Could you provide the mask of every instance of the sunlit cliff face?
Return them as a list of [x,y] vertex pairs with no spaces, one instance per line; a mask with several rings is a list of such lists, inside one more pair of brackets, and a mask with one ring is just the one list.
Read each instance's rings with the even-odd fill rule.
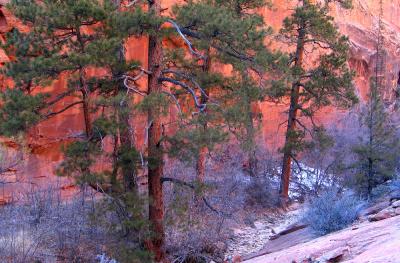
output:
[[[25,161],[10,178],[19,186],[30,185],[44,185],[61,180],[59,184],[67,190],[72,183],[65,179],[56,179],[54,169],[61,160],[60,145],[76,133],[83,130],[83,119],[80,107],[76,107],[42,123],[30,131],[26,139],[30,153],[25,153]],[[337,5],[333,5],[332,13],[341,32],[350,38],[351,51],[349,65],[356,73],[355,83],[360,97],[365,100],[368,91],[369,81],[374,69],[378,17],[380,9],[378,0],[354,0],[354,10],[344,10]],[[386,68],[384,99],[391,102],[395,99],[394,91],[397,85],[400,68],[400,0],[383,0],[384,47],[386,52],[385,62]],[[261,140],[269,147],[275,149],[281,145],[283,127],[277,127],[285,119],[284,110],[284,105],[277,105],[266,102],[255,106],[256,110],[263,112]],[[274,8],[261,10],[268,24],[278,31],[284,18],[289,14],[294,1],[288,0],[272,0]],[[4,33],[16,26],[21,30],[27,30],[3,7],[7,0],[0,0],[0,41],[4,41]],[[140,61],[146,66],[147,39],[130,39],[127,43],[127,56]],[[332,122],[340,112],[332,109],[326,109],[316,119],[325,122]],[[50,92],[60,92],[67,84],[63,77],[45,89]],[[137,141],[139,141],[145,125],[143,119],[135,123]],[[9,59],[6,54],[0,49],[0,64],[5,64]],[[167,8],[180,1],[164,0],[163,5]],[[6,187],[4,195],[9,196],[15,188]],[[0,84],[3,88],[7,80],[0,78]],[[9,146],[17,147],[14,143],[4,139]],[[0,188],[0,200],[2,196]]]

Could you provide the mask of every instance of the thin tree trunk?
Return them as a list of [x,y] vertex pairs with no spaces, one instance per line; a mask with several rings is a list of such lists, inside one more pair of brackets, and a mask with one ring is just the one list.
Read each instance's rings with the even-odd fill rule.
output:
[[79,74],[79,79],[82,96],[83,106],[83,113],[85,128],[85,134],[87,139],[89,139],[91,135],[92,130],[90,116],[89,101],[88,88],[86,83],[84,70],[85,69],[81,68]]
[[[128,151],[133,150],[134,146],[134,141],[130,129],[130,122],[129,113],[125,112],[129,106],[125,103],[121,107],[119,114],[119,118],[122,124],[120,131],[120,139],[121,147]],[[133,167],[129,166],[123,166],[122,169],[122,174],[124,179],[125,189],[128,191],[132,191],[137,190],[137,184],[136,180],[137,172],[134,166]]]
[[[122,147],[129,151],[133,150],[135,146],[135,142],[133,136],[131,128],[130,117],[129,103],[127,101],[123,101],[120,105],[118,112],[118,118],[121,124],[119,131],[120,135],[120,142]],[[137,180],[137,171],[135,166],[123,166],[122,169],[122,174],[124,179],[125,189],[128,191],[138,191]],[[122,62],[126,60],[125,53],[124,43],[121,43],[119,54],[119,60]],[[120,90],[124,90],[124,85],[120,84]]]
[[[280,190],[280,195],[283,203],[287,202],[289,194],[289,185],[291,173],[291,167],[293,152],[291,148],[293,143],[293,135],[295,131],[296,127],[296,122],[298,111],[299,96],[300,88],[300,82],[296,80],[292,85],[289,110],[288,117],[288,121],[285,142],[285,147],[283,159],[281,179]],[[304,49],[305,31],[302,27],[299,31],[295,57],[295,63],[294,67],[302,67],[303,60],[304,54]]]
[[[200,182],[204,182],[205,177],[206,159],[208,151],[208,150],[207,146],[204,146],[200,148],[199,153],[196,164],[196,172],[197,180]],[[210,49],[208,49],[205,55],[206,58],[203,65],[202,69],[204,73],[208,73],[210,69],[211,66]],[[208,102],[208,98],[202,94],[201,99],[201,103],[204,104]],[[205,133],[207,129],[207,123],[205,123],[203,127],[204,131]],[[208,90],[205,90],[207,96],[209,96],[209,94]],[[207,114],[206,112],[203,114]]]
[[204,182],[205,176],[205,168],[206,158],[208,150],[207,147],[203,146],[199,151],[199,155],[197,159],[196,166],[196,176],[198,181],[200,182]]
[[[148,111],[149,130],[148,133],[148,154],[149,158],[148,173],[149,216],[149,220],[151,225],[152,235],[149,246],[149,248],[154,254],[156,262],[162,262],[165,257],[164,245],[165,239],[164,227],[163,223],[164,215],[163,192],[161,179],[163,174],[163,157],[161,141],[162,134],[161,119],[156,105]],[[148,83],[148,93],[151,95],[161,93],[161,84],[158,80],[161,74],[161,66],[163,55],[162,42],[160,38],[152,34],[149,38],[149,50],[148,56],[149,70],[153,73],[149,76]],[[156,16],[161,16],[161,0],[155,0],[149,3],[150,10],[152,10]],[[155,30],[159,30],[159,28],[155,28]]]
[[118,148],[119,150],[118,136],[116,135],[114,135],[113,146],[113,152],[112,156],[113,164],[112,162],[113,169],[111,175],[110,181],[111,187],[111,192],[116,192],[117,190],[117,186],[118,168]]
[[257,175],[258,162],[256,154],[255,143],[255,133],[254,122],[254,118],[251,106],[251,102],[247,100],[247,108],[248,118],[246,126],[246,136],[248,137],[248,141],[249,147],[247,155],[248,171],[249,175],[253,177]]

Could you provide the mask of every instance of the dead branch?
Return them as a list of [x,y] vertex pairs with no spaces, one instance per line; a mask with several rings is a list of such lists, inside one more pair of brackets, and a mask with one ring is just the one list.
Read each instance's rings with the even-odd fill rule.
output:
[[174,102],[180,114],[182,114],[181,106],[180,105],[178,100],[175,95],[167,91],[164,90],[161,92],[169,96]]
[[192,44],[186,37],[177,23],[170,19],[169,18],[166,22],[170,23],[176,30],[181,37],[187,45],[189,49],[190,52],[197,57],[198,57],[203,60],[206,60],[206,57],[199,53],[195,51]]
[[188,93],[190,93],[194,101],[196,107],[199,108],[200,112],[204,111],[206,108],[206,104],[200,103],[199,104],[199,100],[193,89],[185,83],[168,77],[160,77],[159,80],[161,82],[165,81],[181,87],[185,89]]
[[141,0],[134,0],[130,2],[127,2],[129,3],[125,6],[127,7],[129,7],[127,8],[131,7],[139,2]]
[[167,70],[163,70],[162,73],[165,74],[173,74],[181,78],[189,80],[196,88],[200,90],[201,94],[206,98],[209,99],[209,97],[205,91],[204,90],[198,83],[193,77],[185,73],[169,69]]
[[129,85],[128,81],[133,81],[134,83],[135,79],[135,78],[128,76],[124,76],[124,80],[123,82],[124,86],[129,90],[127,91],[132,91],[140,95],[145,97],[146,96],[148,95],[144,92],[140,91],[136,85],[134,86]]

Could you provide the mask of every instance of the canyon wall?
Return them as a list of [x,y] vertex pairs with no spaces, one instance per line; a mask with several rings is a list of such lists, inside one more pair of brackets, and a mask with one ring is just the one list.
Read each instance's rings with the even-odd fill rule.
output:
[[[2,140],[11,151],[23,151],[23,159],[20,165],[7,173],[7,177],[0,185],[0,202],[11,197],[17,188],[31,187],[57,183],[68,194],[73,187],[73,183],[68,179],[57,178],[54,174],[54,169],[63,158],[59,148],[63,143],[68,141],[83,130],[83,118],[81,108],[76,107],[56,116],[32,129],[24,140],[24,150],[13,141],[4,138]],[[341,32],[349,37],[351,46],[351,57],[349,61],[350,67],[358,73],[354,82],[360,97],[365,101],[369,83],[369,78],[373,74],[374,64],[376,59],[375,50],[377,35],[378,16],[380,8],[378,0],[353,0],[355,9],[345,10],[338,6],[334,6],[332,13]],[[386,52],[385,60],[386,68],[384,98],[388,104],[393,103],[396,98],[395,93],[400,67],[400,0],[383,0],[384,47]],[[285,118],[285,105],[281,105],[265,102],[258,105],[258,110],[263,113],[261,140],[271,149],[276,150],[282,142],[282,134],[285,126],[278,126]],[[273,9],[260,10],[264,15],[266,22],[278,31],[284,18],[289,14],[293,1],[287,0],[273,0]],[[5,33],[15,27],[21,30],[28,30],[20,24],[4,6],[7,0],[0,0],[0,41],[4,41]],[[147,65],[146,57],[147,43],[146,39],[130,39],[127,44],[127,56],[136,59]],[[317,120],[327,123],[335,121],[343,112],[330,108],[324,110],[317,116]],[[61,78],[45,89],[49,92],[57,93],[64,89],[66,83],[65,78]],[[134,123],[136,135],[139,139],[144,132],[145,120]],[[4,51],[0,49],[0,66],[9,60]],[[168,8],[178,0],[164,0],[164,7]],[[0,78],[0,84],[3,89],[7,80]],[[56,105],[61,109],[66,104]]]

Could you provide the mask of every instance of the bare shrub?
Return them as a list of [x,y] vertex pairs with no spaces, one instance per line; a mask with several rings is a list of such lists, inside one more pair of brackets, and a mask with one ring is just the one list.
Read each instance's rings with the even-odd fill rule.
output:
[[267,177],[256,177],[250,179],[250,182],[247,186],[245,191],[246,195],[246,204],[253,207],[268,208],[273,208],[279,206],[279,195],[277,186]]
[[219,187],[224,184],[209,179],[203,183],[196,182],[195,177],[194,170],[180,162],[175,162],[167,167],[166,176],[180,180],[194,186],[192,188],[182,184],[174,183],[165,185],[166,189],[165,193],[166,199],[166,233],[168,242],[166,248],[172,263],[210,262],[212,260],[219,262],[223,260],[225,249],[224,241],[227,239],[227,229],[225,223],[226,217],[230,215],[232,211],[226,202],[231,202],[232,199],[221,197],[222,191]]
[[393,192],[398,193],[400,193],[400,180],[399,178],[395,178],[392,180],[390,180],[386,182],[383,184],[381,184],[372,189],[371,196],[370,196],[372,200],[373,201],[380,198],[384,196],[386,196]]
[[310,202],[304,216],[303,220],[308,223],[315,232],[321,235],[324,235],[344,228],[356,220],[361,209],[364,203],[360,199],[349,193],[343,194],[338,194],[337,190],[332,190],[324,193],[320,196],[310,201]]
[[45,189],[31,189],[20,197],[18,202],[2,207],[0,213],[0,243],[0,260],[4,262],[52,262],[56,261],[63,262],[93,262],[95,256],[102,248],[101,244],[105,244],[105,231],[90,223],[89,215],[93,212],[94,206],[94,200],[90,201],[90,199],[83,193],[69,200],[62,200],[59,188],[55,187],[50,187]]

